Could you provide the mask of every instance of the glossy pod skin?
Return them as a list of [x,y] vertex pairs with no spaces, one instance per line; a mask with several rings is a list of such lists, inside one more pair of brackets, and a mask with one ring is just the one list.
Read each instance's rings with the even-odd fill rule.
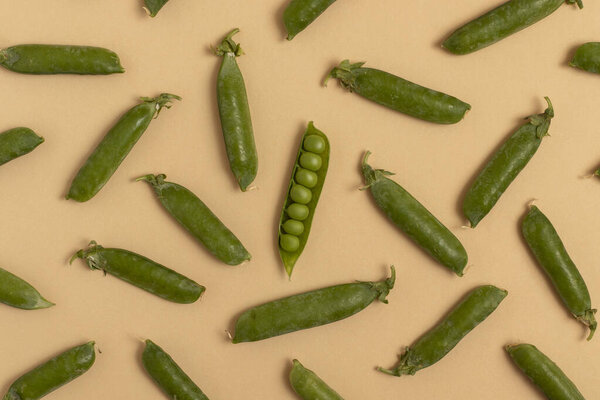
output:
[[293,366],[289,376],[290,384],[299,397],[305,400],[343,400],[343,398],[330,387],[312,371],[304,367],[298,360],[294,359],[293,362]]
[[27,44],[10,47],[0,50],[0,66],[17,73],[41,75],[52,74],[104,75],[125,72],[116,53],[107,49],[89,46],[56,45]]
[[166,175],[161,174],[157,175],[147,175],[136,179],[140,181],[144,181],[150,184],[164,208],[195,238],[210,252],[223,262],[229,265],[237,265],[250,260],[251,256],[239,240],[212,212],[201,200],[190,191],[184,187],[175,183],[165,181]]
[[363,159],[362,168],[365,184],[361,190],[369,189],[377,206],[382,210],[389,220],[401,230],[419,246],[436,260],[459,276],[463,276],[463,271],[467,264],[468,258],[466,251],[458,239],[433,215],[416,199],[402,187],[387,177],[393,173],[380,169],[374,169],[366,163],[371,153],[367,151]]
[[508,292],[491,285],[485,285],[472,290],[466,297],[445,316],[443,320],[425,334],[412,346],[407,348],[401,356],[398,364],[392,369],[377,368],[380,371],[394,376],[413,375],[418,371],[434,364],[447,354],[472,330],[489,316],[499,305],[506,296]]
[[142,361],[144,368],[148,373],[152,379],[163,391],[171,400],[208,400],[208,398],[202,391],[164,350],[156,344],[150,340],[145,341],[146,346],[142,355]]
[[147,258],[127,250],[112,248],[105,248],[92,241],[87,249],[79,250],[71,259],[71,263],[77,258],[84,260],[91,270],[100,270],[157,296],[169,301],[182,304],[187,304],[196,302],[205,290],[203,286],[176,272]]
[[460,55],[468,54],[491,45],[515,33],[520,31],[552,14],[564,3],[571,4],[577,3],[579,8],[583,8],[582,0],[510,0],[459,28],[455,31],[443,42],[442,47],[455,54]]
[[36,134],[31,129],[23,127],[20,127],[11,129],[0,134],[0,165],[4,164],[16,158],[29,153],[42,143],[44,142],[44,139]]
[[386,107],[419,119],[440,124],[454,124],[462,120],[465,114],[472,106],[456,98],[434,90],[426,88],[389,73],[380,70],[369,68],[363,68],[364,62],[351,64],[349,60],[345,60],[331,70],[325,82],[332,77],[338,79],[341,86],[349,91],[354,92],[368,99]]
[[287,40],[291,40],[299,33],[305,29],[309,25],[329,7],[337,0],[291,0],[283,13],[283,20],[287,33]]
[[244,80],[236,60],[243,52],[239,44],[233,41],[232,36],[239,32],[239,29],[233,29],[216,49],[215,53],[223,58],[217,79],[217,99],[223,135],[230,167],[242,191],[246,191],[248,187],[255,179],[258,169],[258,161],[249,106]]
[[181,100],[180,96],[164,93],[155,98],[141,98],[142,102],[125,113],[116,124],[109,131],[98,145],[78,172],[72,182],[66,198],[81,202],[87,201],[94,197],[108,181],[148,127],[153,118],[157,118],[163,107],[170,108],[172,99]]
[[462,209],[472,228],[476,227],[481,220],[488,214],[504,192],[517,176],[521,172],[537,151],[543,139],[547,135],[554,112],[550,99],[546,97],[548,107],[543,114],[534,115],[527,117],[528,121],[519,128],[500,148],[482,170],[472,184],[464,198]]
[[144,0],[145,6],[145,8],[151,17],[155,17],[160,10],[168,1],[169,0]]
[[36,400],[43,397],[80,376],[90,369],[94,363],[95,357],[94,342],[90,342],[70,349],[29,371],[13,382],[2,400]]
[[597,323],[594,316],[596,309],[592,309],[590,295],[586,285],[579,271],[569,256],[557,232],[546,216],[536,206],[532,206],[522,222],[522,233],[529,247],[540,265],[547,275],[565,305],[575,318],[588,327],[590,331],[587,340],[591,340],[597,327]]
[[[287,274],[291,277],[295,264],[303,251],[307,242],[316,208],[323,188],[329,164],[330,146],[327,136],[315,127],[311,120],[302,138],[294,164],[280,219],[278,234],[279,253]],[[305,209],[308,214],[300,216],[293,212],[296,207]],[[305,203],[301,196],[304,191],[311,194]],[[321,160],[320,165],[310,165],[310,160],[314,158],[316,160]],[[286,245],[285,241],[292,239],[297,238],[292,246]],[[296,230],[290,229],[290,225],[297,226]]]
[[575,385],[553,361],[531,344],[506,345],[506,350],[513,361],[525,374],[545,395],[550,400],[585,400]]
[[1,268],[0,269],[0,302],[13,307],[26,310],[32,310],[48,308],[55,304],[44,299],[38,291],[28,283],[15,275]]
[[359,312],[376,300],[387,303],[386,297],[395,284],[395,270],[392,265],[391,269],[392,273],[391,277],[379,282],[359,282],[334,286],[303,293],[267,303],[254,307],[246,311],[237,319],[233,343],[250,342],[261,340],[297,331],[327,324],[349,317]]
[[573,58],[569,64],[571,66],[590,72],[598,74],[600,73],[600,42],[589,42],[578,47]]

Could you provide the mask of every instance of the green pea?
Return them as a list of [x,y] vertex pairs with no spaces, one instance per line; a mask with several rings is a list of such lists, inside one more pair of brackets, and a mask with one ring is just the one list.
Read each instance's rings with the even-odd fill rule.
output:
[[238,319],[235,325],[235,333],[232,343],[251,342],[261,340],[288,333],[324,325],[349,317],[359,312],[376,300],[387,303],[386,297],[394,286],[395,278],[395,270],[392,265],[391,269],[392,273],[391,277],[379,282],[358,282],[333,286],[287,297],[254,307],[243,313]]
[[298,168],[295,177],[296,182],[308,188],[314,188],[318,182],[318,178],[317,174],[312,171],[306,170],[308,169]]
[[293,252],[297,251],[300,246],[300,242],[298,237],[292,234],[281,234],[280,237],[280,247],[284,250],[289,252]]
[[301,185],[294,184],[290,190],[290,197],[295,203],[305,204],[309,203],[312,197],[311,190]]
[[302,167],[312,171],[317,171],[321,168],[322,164],[322,158],[318,155],[310,152],[306,152],[301,155],[299,159],[299,163]]
[[343,398],[330,387],[312,371],[304,367],[298,360],[294,359],[293,362],[293,366],[289,376],[289,379],[293,389],[303,400],[311,400],[315,399],[322,400],[343,400]]
[[26,373],[13,382],[2,400],[37,400],[43,397],[80,376],[89,370],[95,362],[95,352],[94,347],[95,343],[93,341],[70,349],[49,360]]
[[312,152],[317,154],[321,154],[326,148],[326,144],[324,140],[320,136],[316,135],[308,135],[304,140],[303,148],[307,151]]
[[284,11],[283,17],[285,28],[288,33],[287,40],[292,40],[296,35],[302,31],[320,15],[331,5],[337,0],[291,0],[290,2]]
[[28,283],[15,275],[1,268],[0,269],[0,302],[13,307],[27,310],[44,309],[52,306],[55,304],[44,299],[38,291]]
[[291,203],[286,210],[286,212],[289,217],[299,221],[302,221],[308,218],[310,212],[307,206],[302,204],[296,203]]
[[435,364],[447,354],[472,330],[489,316],[499,305],[507,295],[507,291],[503,290],[491,285],[485,285],[473,290],[456,306],[450,312],[447,316],[434,327],[426,333],[412,346],[407,348],[401,356],[398,364],[391,369],[378,368],[379,371],[395,376],[414,375],[417,371]]
[[292,235],[298,236],[302,234],[304,230],[304,225],[302,222],[292,219],[290,219],[283,223],[282,227],[284,231]]
[[16,158],[29,153],[42,143],[45,142],[43,138],[38,136],[29,128],[20,127],[11,129],[0,134],[0,165],[4,164]]
[[586,71],[598,74],[600,71],[600,42],[590,42],[582,45],[577,49],[573,58],[569,64],[574,67],[579,68]]
[[471,109],[470,105],[456,98],[434,90],[423,87],[399,77],[380,70],[369,68],[363,68],[364,62],[351,64],[348,60],[343,60],[339,66],[333,68],[326,79],[335,78],[339,80],[341,86],[349,91],[354,92],[378,104],[419,119],[440,124],[453,124],[462,120],[467,111]]
[[71,259],[71,263],[78,258],[84,260],[91,270],[100,270],[157,296],[176,303],[187,304],[195,302],[205,291],[204,287],[184,276],[141,255],[126,250],[111,248],[105,248],[92,241],[87,249],[79,250]]
[[168,1],[169,0],[144,0],[145,5],[145,9],[149,12],[148,13],[151,17],[155,17],[160,10]]

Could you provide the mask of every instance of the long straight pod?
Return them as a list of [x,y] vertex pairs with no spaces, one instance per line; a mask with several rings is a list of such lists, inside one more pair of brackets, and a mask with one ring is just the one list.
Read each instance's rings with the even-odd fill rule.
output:
[[292,40],[295,36],[306,28],[330,6],[337,0],[291,0],[283,13],[283,19],[287,34],[287,40]]
[[6,270],[0,268],[0,302],[13,307],[27,310],[31,310],[47,308],[55,305],[43,298],[39,292],[27,282]]
[[0,133],[0,165],[4,164],[16,158],[29,153],[42,143],[44,142],[44,139],[36,134],[31,129],[23,127],[19,127]]
[[301,364],[298,360],[294,359],[293,362],[293,366],[289,376],[290,383],[294,391],[304,400],[312,400],[316,399],[321,400],[343,400],[343,398],[329,386],[317,375],[312,371]]

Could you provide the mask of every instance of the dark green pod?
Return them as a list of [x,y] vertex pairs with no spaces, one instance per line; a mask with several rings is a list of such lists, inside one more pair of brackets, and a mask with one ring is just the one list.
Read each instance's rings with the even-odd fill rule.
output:
[[312,371],[304,367],[298,360],[294,359],[293,362],[293,366],[289,376],[290,383],[294,391],[304,400],[343,400],[343,398],[330,387]]
[[233,29],[216,49],[216,55],[223,57],[222,63],[217,78],[217,98],[220,117],[227,155],[231,169],[242,191],[246,191],[248,187],[255,179],[258,169],[258,160],[253,131],[250,112],[244,80],[236,60],[243,52],[239,44],[233,41],[232,36],[239,32],[239,29]]
[[1,268],[0,269],[0,302],[13,307],[27,310],[31,310],[47,308],[52,306],[55,304],[44,299],[38,291],[28,283],[15,275]]
[[592,338],[597,327],[597,323],[594,316],[596,309],[592,309],[590,295],[584,280],[576,266],[569,256],[557,232],[546,216],[536,206],[532,206],[523,220],[521,228],[524,237],[529,247],[540,265],[551,281],[563,302],[574,317],[590,329],[588,340]]
[[548,133],[551,121],[554,116],[554,110],[549,98],[545,97],[548,107],[543,114],[534,115],[527,117],[528,122],[521,126],[500,148],[479,174],[469,189],[463,201],[463,212],[469,222],[471,227],[475,228],[480,221],[488,214],[504,192],[531,159],[538,149],[543,139]]
[[283,19],[286,30],[288,34],[287,40],[292,40],[296,35],[302,31],[309,25],[329,7],[337,0],[291,0],[283,14]]
[[377,368],[380,371],[394,376],[413,375],[418,371],[434,364],[447,354],[472,330],[489,316],[499,305],[506,296],[508,292],[491,285],[478,287],[470,292],[466,297],[445,316],[443,320],[425,334],[412,346],[407,348],[401,356],[398,364],[392,369]]
[[29,371],[13,382],[2,400],[37,400],[43,397],[80,376],[89,370],[94,363],[95,358],[94,341],[70,349]]
[[596,73],[600,73],[600,42],[589,42],[578,47],[573,58],[569,64],[569,65],[589,72]]
[[585,400],[575,385],[553,361],[531,344],[506,345],[506,350],[514,362],[525,374],[545,395],[550,400]]
[[393,173],[380,169],[373,170],[367,163],[368,158],[371,153],[367,151],[363,159],[362,169],[365,185],[361,190],[369,189],[377,205],[392,222],[418,245],[437,261],[451,270],[459,276],[463,276],[463,271],[467,264],[468,258],[466,251],[458,239],[433,215],[416,199],[402,187],[387,177]]
[[155,17],[160,10],[169,0],[144,0],[146,11],[147,9],[148,13],[151,17]]
[[11,129],[0,134],[0,165],[4,164],[16,158],[29,153],[42,143],[45,142],[43,138],[35,134],[31,129],[23,127],[20,127]]
[[399,112],[427,121],[442,124],[453,124],[462,120],[466,112],[471,109],[470,105],[452,96],[430,89],[421,86],[394,75],[380,70],[369,68],[363,68],[364,62],[352,64],[348,60],[344,60],[336,67],[332,69],[325,82],[330,78],[335,78],[339,80],[341,86],[351,92],[355,92],[360,95],[379,104]]
[[26,74],[71,74],[94,75],[104,75],[125,72],[116,53],[104,48],[88,46],[56,45],[26,44],[10,47],[0,50],[0,66],[14,72]]
[[296,331],[328,324],[351,316],[359,312],[376,300],[387,303],[386,297],[395,284],[395,268],[391,266],[392,273],[391,277],[379,282],[359,282],[328,287],[288,297],[260,305],[245,311],[238,319],[235,326],[235,335],[232,339],[233,343],[252,342]]
[[152,379],[163,391],[171,400],[208,400],[208,398],[202,391],[163,349],[150,340],[145,340],[146,345],[142,357],[142,361],[144,368],[148,373]]
[[178,222],[214,255],[228,265],[237,265],[245,261],[249,261],[251,256],[239,240],[212,212],[201,200],[190,191],[184,187],[175,183],[165,181],[166,175],[160,174],[158,175],[147,175],[136,179],[140,181],[145,181],[151,185],[161,203],[173,217]]
[[550,15],[564,3],[571,4],[577,3],[579,8],[583,8],[582,0],[510,0],[459,28],[455,31],[443,42],[442,46],[452,53],[459,55],[468,54],[493,44],[515,33],[520,31]]
[[83,259],[91,270],[100,270],[166,300],[182,304],[194,303],[204,292],[206,288],[188,278],[168,268],[145,257],[127,250],[112,248],[104,248],[92,241],[87,249],[79,250],[71,259],[71,263],[77,258]]

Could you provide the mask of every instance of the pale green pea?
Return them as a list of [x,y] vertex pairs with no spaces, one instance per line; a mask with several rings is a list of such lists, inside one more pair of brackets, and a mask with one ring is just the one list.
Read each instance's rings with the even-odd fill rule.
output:
[[318,171],[322,165],[322,161],[321,157],[313,153],[308,152],[301,155],[299,162],[302,167],[312,171]]
[[302,222],[294,220],[295,219],[288,219],[282,226],[284,231],[290,234],[297,236],[301,235],[304,230],[304,225]]
[[301,185],[294,184],[290,191],[290,196],[293,201],[298,203],[305,204],[309,203],[312,198],[312,193],[309,189]]
[[300,243],[298,237],[295,236],[290,234],[284,234],[280,236],[280,244],[282,248],[286,251],[291,252],[296,251],[299,247]]
[[305,138],[303,148],[308,151],[319,154],[323,152],[325,150],[326,146],[325,142],[320,136],[316,135],[310,135]]
[[318,182],[318,178],[316,173],[303,168],[299,168],[295,175],[296,182],[300,184],[309,188],[315,187]]
[[305,205],[296,203],[292,203],[287,209],[286,211],[289,217],[296,220],[300,221],[304,220],[308,217],[309,213],[309,208]]

